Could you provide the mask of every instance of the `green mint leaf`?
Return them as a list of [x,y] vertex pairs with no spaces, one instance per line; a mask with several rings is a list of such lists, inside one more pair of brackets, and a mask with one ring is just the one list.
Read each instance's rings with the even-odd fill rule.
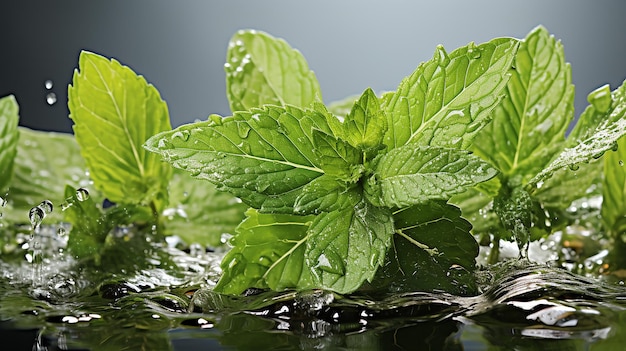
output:
[[331,102],[327,105],[328,111],[332,113],[333,115],[338,116],[343,120],[351,111],[353,107],[356,102],[362,96],[358,95],[352,95],[343,99],[336,101]]
[[222,244],[221,239],[223,234],[234,234],[237,226],[245,218],[244,214],[248,207],[237,198],[226,192],[217,191],[216,187],[211,183],[193,177],[186,172],[175,170],[169,185],[169,205],[163,212],[164,234],[169,235],[177,235],[187,243],[198,243],[202,245],[216,247]]
[[422,146],[407,145],[393,149],[373,160],[373,174],[365,184],[365,192],[370,202],[377,205],[402,208],[411,206],[435,199],[449,199],[451,196],[492,178],[497,174],[497,170],[481,159],[467,151],[431,146]]
[[468,148],[477,132],[490,121],[489,113],[500,101],[502,92],[508,80],[512,61],[518,48],[518,40],[510,38],[498,38],[477,46],[471,43],[448,54],[442,46],[438,47],[432,59],[419,65],[415,71],[401,82],[396,92],[383,95],[383,104],[387,120],[387,130],[384,140],[389,150],[410,143],[459,148]]
[[361,198],[361,190],[354,184],[349,184],[334,177],[326,175],[316,178],[303,187],[302,193],[298,197],[294,205],[294,212],[301,215],[312,214],[318,214],[322,212],[330,212],[343,209],[347,207],[353,207]]
[[474,141],[473,150],[480,156],[495,166],[507,177],[514,175],[527,180],[538,173],[562,147],[566,130],[574,115],[574,87],[571,81],[571,66],[565,62],[563,46],[541,26],[532,30],[521,43],[514,61],[514,68],[505,90],[505,98],[493,109],[493,121],[485,127]]
[[590,105],[585,109],[576,122],[576,123],[567,137],[567,146],[571,147],[575,146],[583,140],[591,137],[601,124],[605,122],[607,113],[611,107],[612,102],[613,100],[610,85],[606,84],[589,93],[587,99]]
[[547,179],[542,183],[538,183],[536,189],[533,193],[533,198],[537,199],[543,206],[547,207],[563,209],[567,208],[573,201],[589,196],[589,194],[597,184],[601,183],[603,163],[595,160],[593,162],[578,164],[579,168],[575,170],[566,167],[557,170]]
[[[25,127],[18,127],[19,134],[12,181],[10,185],[9,200],[13,212],[7,216],[17,221],[22,220],[27,223],[28,219],[27,213],[30,209],[45,200],[51,201],[56,208],[44,218],[47,223],[57,222],[63,220],[63,215],[59,208],[65,199],[65,188],[67,184],[74,189],[81,187],[89,187],[89,176],[78,145],[72,134],[32,130]],[[91,192],[91,196],[99,198],[95,190]]]
[[369,87],[354,104],[351,110],[344,120],[345,130],[345,138],[351,145],[362,150],[367,150],[375,151],[381,147],[386,127],[387,122],[384,115],[384,111],[380,108],[380,102],[376,95]]
[[626,172],[624,168],[624,163],[626,159],[626,138],[620,138],[617,143],[618,147],[616,151],[607,153],[600,164],[603,169],[602,190],[602,194],[601,217],[604,228],[614,237],[621,235],[626,232],[626,221],[624,221],[626,213]]
[[93,197],[82,194],[74,187],[67,185],[64,192],[65,200],[63,204],[64,209],[64,221],[72,225],[69,235],[67,248],[72,255],[82,258],[97,256],[100,252],[104,244],[106,236],[113,227],[114,223],[107,221],[103,221],[103,213],[97,206]]
[[382,208],[375,207],[364,201],[360,201],[356,206],[318,215],[313,221],[308,231],[307,249],[305,253],[306,261],[311,268],[318,288],[327,289],[343,294],[350,293],[356,290],[366,281],[371,281],[375,274],[378,267],[382,265],[393,234],[393,223],[390,212]]
[[229,241],[232,246],[222,261],[221,266],[224,272],[213,291],[228,294],[239,294],[251,287],[262,288],[269,288],[278,291],[290,288],[302,289],[313,288],[311,272],[304,258],[308,236],[307,232],[312,216],[303,216],[272,214],[263,214],[253,209],[249,209],[246,213],[247,218],[238,226],[236,235]]
[[182,126],[173,131],[158,134],[149,139],[144,146],[149,150],[161,154],[165,160],[177,168],[183,169],[196,177],[209,180],[218,186],[219,190],[228,191],[252,207],[259,209],[263,212],[293,213],[293,203],[301,191],[302,187],[323,174],[319,157],[315,152],[313,130],[317,129],[331,134],[325,116],[312,110],[302,110],[292,106],[284,107],[266,105],[263,109],[253,109],[249,111],[240,111],[229,117],[216,117],[207,122],[199,122]]
[[233,36],[229,44],[227,55],[227,61],[225,65],[227,94],[232,112],[246,110],[268,104],[279,105],[294,105],[300,107],[309,107],[314,100],[321,100],[321,91],[315,74],[310,70],[306,61],[300,52],[292,48],[284,40],[275,38],[264,32],[249,30],[239,32]]
[[443,201],[430,201],[423,204],[398,211],[393,215],[397,233],[393,238],[393,242],[384,266],[377,275],[372,285],[379,290],[383,287],[392,292],[426,291],[442,291],[462,295],[470,295],[476,292],[475,281],[472,273],[475,268],[475,259],[478,254],[478,244],[470,232],[471,224],[461,217],[461,212],[458,208]]
[[429,247],[437,250],[440,255],[446,258],[449,262],[460,265],[469,270],[475,269],[475,259],[478,254],[478,245],[474,237],[470,234],[471,224],[461,217],[461,212],[459,208],[440,200],[436,200],[421,205],[408,208],[395,212],[393,216],[396,230],[405,234]]
[[[11,180],[13,171],[15,157],[17,152],[19,113],[19,107],[14,95],[9,95],[4,97],[0,98],[0,191],[5,191]],[[0,195],[4,200],[4,194]]]
[[[587,107],[579,119],[580,123],[584,123],[589,129],[585,130],[577,129],[575,134],[570,134],[567,139],[567,144],[573,146],[564,148],[543,170],[530,180],[527,186],[527,190],[532,193],[557,171],[568,167],[572,170],[578,170],[580,163],[588,163],[600,158],[606,151],[617,149],[617,141],[626,133],[626,81],[621,86],[614,90],[610,95],[612,101],[609,108],[604,111],[598,110],[593,103]],[[604,103],[599,106],[604,109],[606,104]],[[599,95],[605,95],[601,89]],[[598,94],[598,90],[590,94]]]
[[346,181],[355,182],[359,179],[363,171],[362,160],[362,155],[360,151],[344,141],[326,133],[313,129],[312,134],[315,147],[315,152],[319,155],[320,161],[320,166],[326,174],[334,176]]
[[172,170],[155,155],[142,148],[143,143],[154,134],[171,129],[167,106],[154,86],[147,83],[143,77],[136,74],[128,67],[122,65],[116,60],[110,60],[97,54],[82,51],[79,60],[79,69],[75,71],[72,84],[68,89],[70,117],[74,122],[73,130],[95,186],[110,200],[117,203],[142,204],[154,203],[157,210],[161,211],[165,203],[165,191]]

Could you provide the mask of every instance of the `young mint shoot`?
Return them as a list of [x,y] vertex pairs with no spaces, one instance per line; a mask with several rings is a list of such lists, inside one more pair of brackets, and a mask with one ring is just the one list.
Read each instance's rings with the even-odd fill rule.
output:
[[[409,208],[443,200],[494,177],[497,172],[485,162],[465,150],[476,134],[488,121],[489,112],[498,102],[518,45],[518,40],[503,38],[479,45],[472,44],[449,53],[439,46],[433,59],[418,66],[417,70],[403,81],[396,92],[386,94],[381,101],[371,89],[366,89],[342,121],[322,104],[320,92],[310,93],[318,84],[297,51],[290,50],[283,42],[264,33],[250,31],[237,33],[229,47],[229,60],[241,63],[241,69],[233,69],[233,62],[226,63],[227,82],[235,81],[246,86],[246,104],[241,105],[242,97],[229,88],[228,95],[234,110],[231,117],[212,116],[206,121],[191,123],[151,137],[145,144],[146,149],[159,154],[170,164],[233,194],[252,207],[231,243],[233,247],[222,262],[224,274],[215,288],[218,292],[237,294],[248,288],[296,289],[321,288],[343,293],[353,292],[375,276],[377,269],[384,264],[394,236],[405,238],[418,250],[424,250],[430,255],[445,255],[447,250],[439,251],[420,242],[419,235],[411,236],[418,222],[397,227],[393,216]],[[279,60],[268,64],[268,50],[259,48],[282,48],[286,55],[294,55],[299,65],[287,65]],[[290,82],[289,89],[273,88],[272,81]],[[269,231],[284,226],[292,228],[284,238],[281,230]],[[269,77],[264,73],[268,66],[273,68]]]

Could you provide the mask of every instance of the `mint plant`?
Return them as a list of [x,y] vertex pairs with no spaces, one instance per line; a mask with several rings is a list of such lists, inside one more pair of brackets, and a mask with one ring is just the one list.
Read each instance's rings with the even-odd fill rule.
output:
[[[75,257],[105,265],[99,258],[113,255],[120,240],[109,240],[112,230],[123,225],[151,228],[141,232],[157,241],[165,235],[177,235],[187,242],[219,247],[230,234],[229,248],[221,264],[223,274],[214,289],[218,293],[239,294],[250,288],[289,289],[325,289],[343,294],[357,291],[445,291],[465,296],[477,292],[474,275],[479,247],[474,235],[491,240],[516,240],[522,253],[530,242],[570,223],[565,209],[573,201],[593,195],[603,195],[602,228],[615,244],[613,260],[617,265],[623,249],[624,184],[622,135],[626,132],[624,85],[612,91],[605,85],[588,95],[589,104],[566,137],[574,113],[571,68],[564,60],[563,47],[542,27],[537,27],[523,39],[497,38],[479,45],[470,43],[449,53],[439,45],[432,59],[422,63],[393,90],[380,95],[368,87],[359,95],[325,105],[318,81],[303,56],[284,41],[259,31],[240,31],[231,38],[225,67],[227,94],[232,112],[229,116],[210,115],[207,119],[171,129],[167,107],[154,86],[119,62],[90,52],[82,52],[67,97],[75,135],[36,131],[18,126],[18,105],[11,95],[0,100],[1,187],[3,221],[10,217],[17,223],[28,223],[28,210],[45,200],[57,208],[42,218],[49,223],[71,223],[68,250]],[[495,244],[490,258],[497,260],[499,246]]]
[[[322,102],[317,82],[298,52],[287,48],[285,42],[260,32],[244,31],[234,36],[230,46],[226,66],[228,95],[234,115],[225,117],[212,115],[208,120],[189,124],[153,136],[144,144],[147,149],[158,154],[175,167],[216,184],[219,190],[230,192],[252,207],[231,243],[233,247],[221,263],[225,273],[214,290],[237,295],[248,288],[297,289],[320,288],[346,293],[356,291],[365,281],[372,281],[379,267],[383,265],[396,235],[401,237],[418,250],[425,250],[431,255],[446,254],[421,242],[410,233],[422,224],[405,215],[401,226],[395,217],[410,213],[413,207],[443,200],[494,177],[496,170],[466,150],[479,130],[487,124],[490,109],[496,107],[519,42],[511,38],[496,39],[480,45],[472,44],[449,53],[439,46],[432,60],[421,64],[412,75],[403,80],[398,89],[379,98],[371,89],[366,89],[343,120],[329,112]],[[289,56],[291,64],[284,64]]]
[[562,45],[551,36],[546,29],[540,26],[531,31],[521,43],[513,64],[515,68],[504,92],[505,96],[501,103],[493,110],[493,121],[482,131],[470,149],[500,171],[498,175],[488,186],[479,187],[454,199],[464,210],[464,214],[473,221],[475,233],[491,234],[494,240],[491,262],[498,260],[499,239],[516,240],[523,256],[530,240],[535,240],[552,232],[568,222],[561,219],[565,216],[564,210],[572,201],[589,196],[588,191],[602,172],[597,161],[605,151],[615,149],[617,140],[626,132],[623,108],[614,93],[616,101],[611,100],[611,93],[606,86],[589,95],[590,106],[579,118],[571,133],[566,138],[565,134],[574,117],[574,87],[571,81],[571,68],[565,61]]

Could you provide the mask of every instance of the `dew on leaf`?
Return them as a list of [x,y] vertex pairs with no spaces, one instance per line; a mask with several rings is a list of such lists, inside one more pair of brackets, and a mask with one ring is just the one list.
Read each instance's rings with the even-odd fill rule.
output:
[[76,190],[76,197],[78,200],[79,201],[84,201],[88,199],[90,195],[89,194],[88,190],[84,188],[80,188]]
[[180,139],[184,142],[188,140],[190,135],[189,131],[184,130],[182,131],[178,131],[174,132],[171,136],[171,140],[174,141],[174,139]]
[[237,123],[238,134],[240,138],[247,138],[249,134],[251,129],[249,125],[247,123],[243,122],[238,122],[240,123]]
[[569,170],[576,171],[581,167],[577,164],[570,164],[568,167],[571,169]]

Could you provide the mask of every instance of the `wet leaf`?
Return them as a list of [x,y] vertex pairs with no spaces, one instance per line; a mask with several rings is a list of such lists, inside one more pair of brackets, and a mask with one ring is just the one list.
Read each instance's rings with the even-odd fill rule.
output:
[[431,146],[420,146],[407,145],[393,149],[377,158],[373,163],[374,172],[372,177],[367,181],[365,191],[370,202],[384,206],[401,208],[408,207],[434,199],[449,199],[451,196],[492,178],[497,174],[496,170],[484,161],[467,151]]
[[460,209],[443,201],[431,201],[424,204],[404,209],[393,214],[397,233],[393,237],[393,241],[384,266],[376,277],[372,286],[378,289],[384,288],[394,292],[425,291],[444,291],[456,294],[467,295],[475,293],[475,283],[472,273],[475,267],[475,259],[478,254],[478,245],[470,232],[471,224],[462,218]]
[[264,288],[270,288],[274,290],[282,290],[290,288],[304,289],[314,287],[310,270],[304,258],[309,225],[313,217],[275,214],[262,214],[252,208],[245,213],[247,217],[240,225],[230,243],[232,247],[222,261],[221,265],[224,272],[213,291],[228,294],[240,294],[249,287]]
[[72,83],[68,89],[70,117],[74,122],[74,132],[94,184],[108,199],[116,203],[148,204],[153,203],[159,212],[166,203],[166,187],[171,175],[170,166],[160,161],[159,157],[142,148],[143,143],[154,134],[171,129],[167,107],[155,87],[131,70],[114,59],[110,60],[94,53],[82,51],[79,58],[79,68],[75,71]]
[[371,281],[378,268],[383,264],[388,246],[389,247],[394,228],[390,213],[384,209],[375,207],[365,201],[361,201],[355,206],[316,216],[310,227],[306,244],[305,258],[314,275],[317,288],[327,289],[344,294],[354,292],[366,281]]
[[514,69],[504,91],[504,98],[493,110],[493,121],[484,128],[474,142],[472,149],[479,155],[496,167],[506,177],[519,177],[525,182],[538,173],[563,146],[566,130],[574,116],[574,87],[571,81],[571,66],[565,62],[563,47],[545,28],[539,26],[529,33],[521,43],[514,60]]
[[[87,173],[87,168],[81,156],[79,147],[72,134],[32,130],[25,127],[18,127],[19,135],[13,178],[11,182],[9,199],[12,211],[6,216],[16,222],[28,221],[27,214],[30,208],[45,200],[51,201],[58,210],[65,199],[65,188],[67,184],[75,189],[89,184],[89,177]],[[46,224],[60,221],[63,217],[60,211],[56,210],[46,216]],[[94,189],[91,196],[101,199]]]
[[556,155],[549,165],[529,181],[527,188],[532,191],[540,184],[544,182],[560,169],[569,168],[574,171],[580,168],[579,164],[591,162],[603,156],[605,152],[618,148],[617,142],[626,132],[626,82],[611,93],[612,102],[609,108],[604,112],[597,111],[594,105],[589,105],[580,117],[579,122],[586,126],[584,130],[575,128],[567,139],[568,146],[560,154]]
[[351,145],[367,152],[368,156],[375,157],[375,151],[382,148],[383,137],[386,130],[386,121],[384,113],[381,109],[379,100],[374,92],[368,88],[355,103],[343,122],[345,126],[345,138]]
[[[19,107],[14,95],[9,95],[4,97],[0,98],[0,192],[7,190],[7,187],[11,181],[17,148],[18,137]],[[4,193],[0,193],[0,196],[6,201]]]
[[208,122],[198,122],[182,126],[173,131],[158,134],[149,139],[144,146],[149,150],[161,154],[166,161],[198,178],[206,179],[217,185],[219,190],[229,191],[247,204],[264,212],[293,213],[293,203],[300,193],[303,186],[324,173],[320,156],[315,151],[313,130],[317,129],[325,133],[331,133],[324,115],[312,110],[304,110],[293,107],[266,106],[265,108],[236,113],[230,117],[218,117]]
[[489,113],[499,102],[504,88],[509,78],[509,71],[518,46],[518,40],[510,38],[499,38],[480,45],[470,44],[455,50],[448,54],[442,46],[438,47],[432,59],[419,65],[415,71],[401,82],[396,92],[383,95],[383,105],[387,118],[387,130],[384,141],[390,150],[409,143],[449,147],[466,148],[470,145],[477,132],[490,121]]
[[225,65],[227,94],[232,112],[247,110],[268,104],[279,105],[294,105],[300,107],[309,107],[313,101],[322,99],[320,88],[314,72],[310,70],[306,61],[300,52],[292,48],[284,40],[275,38],[266,33],[254,30],[240,31],[231,38],[227,55],[227,61]]
[[244,214],[248,207],[237,198],[228,193],[218,191],[212,183],[191,177],[188,173],[176,169],[169,185],[169,205],[163,212],[162,219],[164,226],[164,233],[170,235],[177,235],[189,244],[196,243],[206,246],[218,247],[222,245],[221,239],[224,234],[235,234],[235,229],[245,218]]
[[324,175],[313,180],[304,187],[302,192],[298,197],[294,205],[294,211],[298,214],[302,215],[311,214],[318,214],[322,212],[330,212],[343,209],[347,207],[353,207],[361,198],[361,191],[357,185],[353,184],[349,184],[330,176]]

